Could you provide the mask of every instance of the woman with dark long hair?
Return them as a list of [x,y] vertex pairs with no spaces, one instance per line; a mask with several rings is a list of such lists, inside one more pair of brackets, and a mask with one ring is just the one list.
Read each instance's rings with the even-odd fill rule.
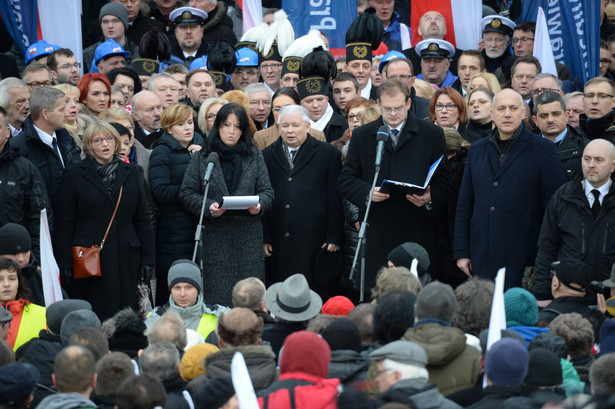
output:
[[[271,207],[274,195],[261,152],[253,146],[248,123],[248,117],[244,108],[233,102],[221,107],[216,117],[214,126],[210,132],[204,149],[194,154],[186,172],[179,195],[180,199],[189,211],[195,215],[200,215],[204,192],[203,182],[207,166],[207,159],[210,153],[214,152],[218,154],[219,160],[214,160],[215,165],[211,176],[205,210],[203,240],[204,285],[203,290],[205,301],[210,304],[231,305],[232,288],[239,280],[253,276],[264,280],[264,264],[263,233],[261,215]],[[225,214],[226,210],[221,207],[222,196],[259,196],[257,205],[238,215]]]

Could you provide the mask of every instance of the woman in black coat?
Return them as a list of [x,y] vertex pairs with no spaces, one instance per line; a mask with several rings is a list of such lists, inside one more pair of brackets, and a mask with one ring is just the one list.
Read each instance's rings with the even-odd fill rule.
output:
[[157,288],[156,293],[156,305],[162,305],[168,301],[169,295],[167,283],[167,272],[172,262],[179,259],[191,259],[193,254],[195,229],[198,222],[198,217],[189,212],[179,201],[179,193],[186,170],[193,154],[200,150],[204,141],[200,135],[194,133],[194,112],[190,106],[179,103],[169,106],[164,112],[161,119],[161,126],[164,131],[157,145],[150,156],[149,173],[150,188],[155,202],[159,211],[156,245],[157,252],[156,263]]
[[[147,207],[142,178],[139,174],[137,166],[121,162],[117,155],[120,149],[119,135],[110,124],[97,120],[86,129],[83,140],[86,157],[79,163],[67,168],[63,177],[58,197],[63,199],[57,203],[54,241],[55,255],[70,297],[88,300],[101,320],[106,319],[125,307],[137,307],[137,283],[139,278],[149,282],[154,263],[154,243],[150,217]],[[119,198],[120,188],[123,188],[118,210],[100,254],[102,276],[73,280],[73,259],[71,250],[72,246],[85,246],[100,245]]]
[[[274,195],[262,154],[252,144],[246,111],[239,104],[231,103],[223,106],[218,113],[204,149],[193,156],[185,175],[180,191],[180,200],[193,215],[199,216],[203,201],[204,189],[203,182],[206,171],[208,156],[215,151],[219,157],[213,160],[214,166],[211,176],[204,218],[203,246],[204,278],[203,291],[206,303],[232,306],[232,290],[237,281],[252,276],[264,280],[263,228],[260,216],[270,209]],[[258,204],[237,214],[225,214],[226,210],[221,206],[223,196],[258,196]]]

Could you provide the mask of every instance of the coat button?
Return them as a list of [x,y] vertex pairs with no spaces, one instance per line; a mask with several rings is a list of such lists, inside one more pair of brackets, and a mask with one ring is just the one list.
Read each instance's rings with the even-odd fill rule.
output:
[[287,231],[284,236],[287,237],[291,236],[290,235],[289,231],[288,233]]
[[497,187],[499,184],[499,182],[498,181],[494,181],[493,186]]
[[495,211],[495,207],[493,206],[491,206],[490,209],[491,212],[494,212]]
[[292,177],[289,177],[288,180],[290,183],[292,181]]
[[287,203],[285,206],[286,209],[289,209],[290,207],[289,203],[288,205]]

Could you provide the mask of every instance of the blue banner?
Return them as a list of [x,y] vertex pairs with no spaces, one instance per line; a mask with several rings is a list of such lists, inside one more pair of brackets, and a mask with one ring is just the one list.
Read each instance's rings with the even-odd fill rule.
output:
[[15,42],[20,51],[25,55],[26,50],[30,45],[38,40],[38,15],[37,0],[0,0],[0,11],[2,18],[9,33]]
[[599,72],[600,16],[600,2],[595,0],[525,0],[522,4],[522,15],[519,21],[536,21],[538,7],[542,7],[545,14],[551,43],[555,60],[567,66],[570,70],[573,80],[579,79],[581,86],[590,79],[597,76]]
[[345,35],[348,28],[357,15],[357,7],[356,2],[339,0],[282,0],[282,7],[287,14],[295,32],[295,38],[305,35],[309,30],[314,29],[319,30],[325,33],[329,41],[330,49],[341,49],[345,51]]

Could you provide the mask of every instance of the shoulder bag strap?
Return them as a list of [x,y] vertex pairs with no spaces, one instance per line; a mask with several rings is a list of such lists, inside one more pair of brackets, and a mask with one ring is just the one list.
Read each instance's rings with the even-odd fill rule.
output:
[[119,194],[113,214],[111,218],[108,226],[100,246],[99,245],[99,250],[102,250],[107,236],[114,219],[119,206],[119,204],[121,200],[123,189],[123,184],[120,189]]

